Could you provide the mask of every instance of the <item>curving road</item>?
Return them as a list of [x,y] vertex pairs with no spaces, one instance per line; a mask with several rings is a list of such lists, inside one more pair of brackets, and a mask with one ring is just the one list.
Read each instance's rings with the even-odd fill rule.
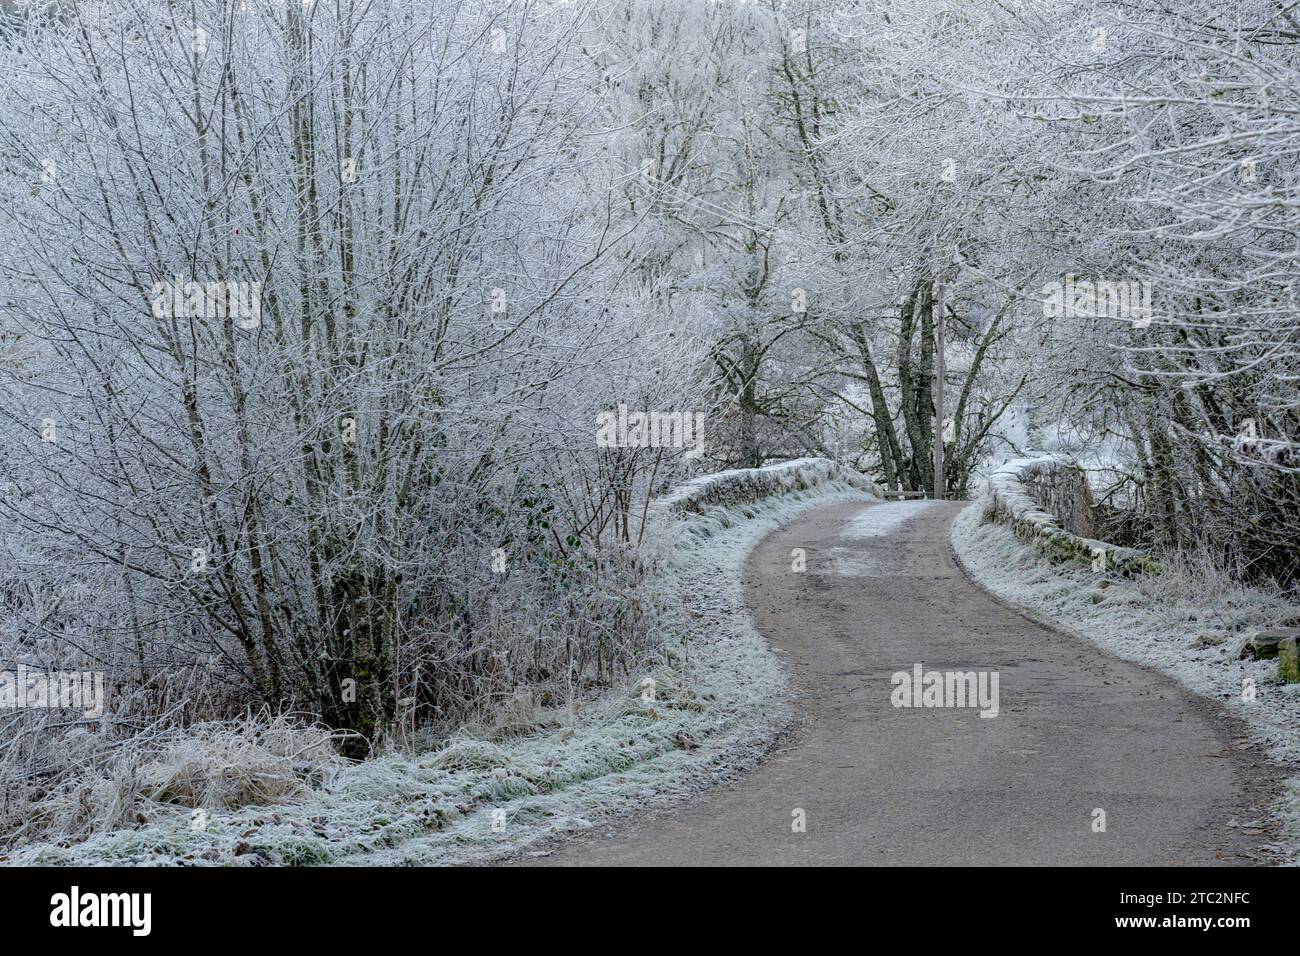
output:
[[[1003,605],[966,579],[948,551],[948,526],[963,504],[902,502],[825,506],[768,536],[749,558],[747,596],[758,630],[787,658],[799,719],[796,727],[753,772],[686,805],[602,827],[531,863],[556,865],[801,865],[805,864],[1018,865],[1166,865],[1252,862],[1248,854],[1262,838],[1244,835],[1227,821],[1262,818],[1269,796],[1257,758],[1231,747],[1245,733],[1220,707],[1191,695],[1156,672],[1116,659],[1080,640],[1039,625]],[[997,671],[1000,713],[989,720],[970,708],[908,708],[891,706],[891,675],[920,663],[928,671]],[[791,549],[807,550],[807,572],[791,573]],[[1094,810],[1105,810],[1106,832],[1094,832]],[[803,810],[806,831],[792,831],[796,810]]]

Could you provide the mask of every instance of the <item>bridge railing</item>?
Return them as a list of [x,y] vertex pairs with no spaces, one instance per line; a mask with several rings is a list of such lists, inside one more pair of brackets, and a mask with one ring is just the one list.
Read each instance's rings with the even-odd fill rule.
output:
[[989,481],[990,500],[988,510],[992,518],[1008,526],[1023,540],[1034,545],[1055,560],[1087,563],[1095,570],[1127,575],[1160,572],[1160,565],[1143,552],[1097,539],[1091,512],[1091,496],[1083,470],[1060,455],[1009,461],[991,475]]

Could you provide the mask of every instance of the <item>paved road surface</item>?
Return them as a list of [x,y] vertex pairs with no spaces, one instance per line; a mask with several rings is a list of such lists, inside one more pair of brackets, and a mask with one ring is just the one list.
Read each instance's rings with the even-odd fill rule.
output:
[[[1268,800],[1257,758],[1230,745],[1244,733],[1220,708],[1184,692],[1168,679],[1033,622],[994,600],[964,577],[946,546],[949,524],[963,505],[928,502],[832,505],[815,510],[766,538],[748,559],[747,596],[758,629],[788,660],[799,721],[763,764],[735,782],[702,795],[686,805],[604,826],[530,863],[567,865],[1056,864],[1166,865],[1253,862],[1239,855],[1261,840],[1227,827],[1228,820],[1257,820]],[[975,709],[910,709],[891,706],[891,675],[919,664],[939,671],[998,671],[1000,715],[981,719]],[[807,573],[791,573],[791,548],[807,549]],[[1106,812],[1106,833],[1092,831],[1094,808]],[[791,832],[796,807],[806,814],[806,833]]]

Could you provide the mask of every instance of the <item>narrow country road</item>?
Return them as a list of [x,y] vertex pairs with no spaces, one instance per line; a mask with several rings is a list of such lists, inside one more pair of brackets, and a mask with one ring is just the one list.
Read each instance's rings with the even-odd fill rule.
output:
[[[948,527],[963,504],[900,502],[824,506],[768,536],[748,559],[747,596],[758,629],[788,662],[798,722],[761,765],[741,778],[685,804],[599,828],[529,863],[580,865],[806,864],[1151,865],[1242,863],[1259,837],[1244,836],[1227,822],[1257,819],[1267,801],[1263,772],[1252,755],[1231,747],[1244,734],[1233,718],[1154,672],[1109,656],[1083,641],[1038,625],[998,602],[967,580],[948,551]],[[894,707],[890,675],[919,663],[927,670],[999,672],[999,716],[983,720],[975,709]],[[806,549],[807,572],[791,572],[793,548]],[[792,832],[795,810],[804,810],[807,832]],[[1093,832],[1096,808],[1106,811],[1106,832]]]

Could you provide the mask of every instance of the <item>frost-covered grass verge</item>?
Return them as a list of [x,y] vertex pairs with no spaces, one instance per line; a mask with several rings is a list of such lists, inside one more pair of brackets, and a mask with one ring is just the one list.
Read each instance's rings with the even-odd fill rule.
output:
[[[417,865],[482,863],[522,854],[537,844],[653,804],[669,803],[736,776],[756,763],[789,721],[784,666],[753,627],[744,605],[743,570],[748,552],[765,534],[814,505],[871,496],[873,485],[815,458],[722,477],[726,489],[709,489],[707,478],[691,481],[689,495],[668,495],[657,504],[651,546],[661,557],[657,588],[667,652],[665,666],[581,707],[545,710],[532,721],[529,734],[509,737],[462,730],[434,752],[415,756],[392,754],[340,769],[283,802],[193,813],[187,806],[161,806],[141,825],[98,834],[71,846],[33,845],[14,852],[9,861],[16,864],[219,865]],[[653,700],[649,700],[644,677],[654,678]]]
[[[1065,631],[1079,635],[1119,657],[1152,667],[1174,678],[1196,694],[1219,701],[1246,722],[1253,743],[1282,769],[1284,794],[1276,809],[1280,836],[1273,849],[1293,862],[1300,858],[1300,745],[1300,685],[1280,682],[1275,660],[1239,660],[1242,645],[1257,631],[1300,614],[1300,606],[1280,595],[1234,585],[1197,570],[1166,566],[1162,574],[1127,578],[1070,564],[1054,564],[1042,551],[1018,538],[1011,529],[989,519],[988,499],[967,507],[952,524],[952,547],[973,580],[1000,598],[1031,611]],[[1243,700],[1243,681],[1254,680],[1255,700]]]

